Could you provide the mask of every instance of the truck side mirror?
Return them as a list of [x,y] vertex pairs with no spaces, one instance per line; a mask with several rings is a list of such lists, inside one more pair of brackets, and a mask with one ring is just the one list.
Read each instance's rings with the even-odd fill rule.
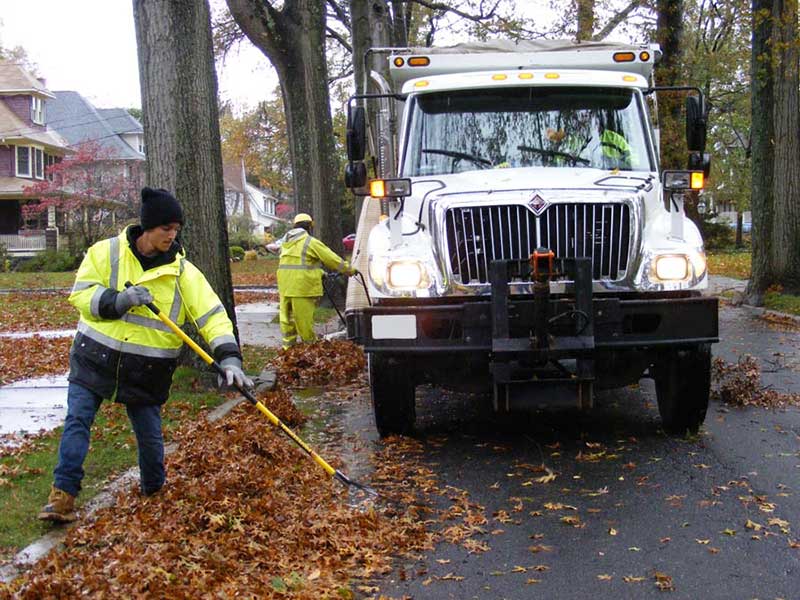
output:
[[348,111],[346,135],[346,142],[347,154],[349,161],[363,161],[366,149],[366,123],[365,108],[358,106],[350,106]]
[[349,188],[359,195],[366,195],[367,191],[365,190],[363,194],[358,194],[357,191],[365,186],[367,182],[367,173],[365,164],[360,161],[356,162],[348,162],[345,167],[344,178],[345,186]]
[[704,153],[706,144],[706,113],[703,101],[700,96],[687,96],[686,101],[686,138],[688,150],[694,152]]
[[690,170],[702,170],[706,179],[710,178],[711,166],[711,158],[708,153],[694,152],[690,152],[687,167]]

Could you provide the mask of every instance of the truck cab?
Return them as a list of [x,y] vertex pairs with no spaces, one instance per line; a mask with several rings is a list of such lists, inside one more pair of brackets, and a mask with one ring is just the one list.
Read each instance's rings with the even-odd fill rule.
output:
[[346,312],[349,337],[363,345],[367,354],[376,424],[381,435],[413,431],[416,385],[487,384],[497,411],[524,410],[540,404],[568,403],[591,409],[595,389],[626,386],[644,376],[654,378],[663,425],[671,434],[697,430],[705,417],[710,383],[710,345],[718,340],[716,299],[701,295],[708,282],[702,237],[683,209],[684,196],[701,186],[709,162],[704,153],[704,107],[699,90],[687,99],[687,138],[692,169],[662,172],[659,165],[658,132],[650,110],[657,89],[652,78],[658,47],[566,42],[534,42],[510,47],[506,44],[440,49],[404,49],[388,54],[390,82],[375,74],[376,92],[352,100],[348,134],[348,180],[354,190],[365,185],[366,107],[374,106],[372,189],[362,208],[353,257],[354,265],[367,276],[363,290],[351,281]]

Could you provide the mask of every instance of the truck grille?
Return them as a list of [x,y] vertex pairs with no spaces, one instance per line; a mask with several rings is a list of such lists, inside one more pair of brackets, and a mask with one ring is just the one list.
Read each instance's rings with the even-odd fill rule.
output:
[[592,258],[593,280],[614,280],[622,279],[628,266],[630,234],[630,208],[620,203],[565,203],[551,205],[538,217],[524,205],[455,207],[446,211],[446,233],[451,271],[455,280],[463,284],[488,283],[489,264],[494,260],[527,260],[535,248],[544,247],[553,250],[557,258]]

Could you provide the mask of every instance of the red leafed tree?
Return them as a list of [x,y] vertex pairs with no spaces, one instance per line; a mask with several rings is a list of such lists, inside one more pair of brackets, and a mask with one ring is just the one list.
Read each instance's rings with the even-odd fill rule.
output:
[[57,222],[70,237],[71,246],[76,249],[85,249],[97,241],[114,233],[120,224],[132,219],[138,215],[140,201],[139,197],[144,175],[144,163],[140,161],[120,160],[111,152],[96,142],[86,142],[72,148],[74,152],[46,169],[44,179],[24,188],[25,195],[38,200],[26,204],[22,210],[26,221],[47,215],[50,210],[55,210]]

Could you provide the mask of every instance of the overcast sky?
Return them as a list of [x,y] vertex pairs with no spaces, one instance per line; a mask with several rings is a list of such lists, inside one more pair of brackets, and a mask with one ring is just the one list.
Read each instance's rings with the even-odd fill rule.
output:
[[[37,66],[39,75],[45,78],[50,91],[70,90],[79,92],[98,107],[141,107],[137,60],[137,52],[131,0],[0,0],[0,44],[7,48],[22,46]],[[244,47],[240,52],[232,54],[218,70],[221,97],[240,106],[246,104],[253,106],[260,100],[271,96],[277,81],[268,61],[254,47]],[[220,0],[212,0],[212,5],[218,4]]]

